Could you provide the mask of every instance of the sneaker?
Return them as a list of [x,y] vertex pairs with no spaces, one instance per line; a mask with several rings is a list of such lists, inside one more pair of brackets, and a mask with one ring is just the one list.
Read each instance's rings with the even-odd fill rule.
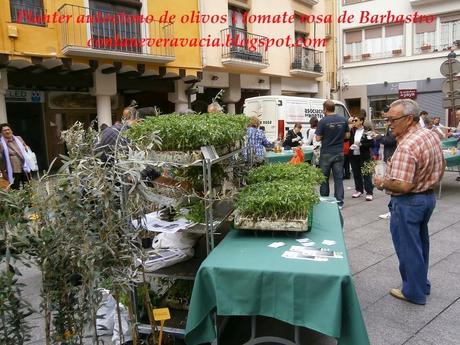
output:
[[365,197],[366,201],[372,201],[373,199],[373,195],[368,195],[370,194],[366,195],[366,199]]
[[387,213],[379,215],[379,218],[382,219],[386,219],[390,218],[391,215],[390,212]]
[[364,193],[362,193],[358,191],[356,191],[352,196],[352,198],[358,198]]

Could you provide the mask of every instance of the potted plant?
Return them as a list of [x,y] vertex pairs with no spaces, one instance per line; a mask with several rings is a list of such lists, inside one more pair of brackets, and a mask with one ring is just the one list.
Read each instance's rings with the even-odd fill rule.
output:
[[460,40],[456,40],[455,42],[454,40],[454,46],[455,44],[456,48],[460,48]]
[[345,62],[347,62],[351,60],[351,55],[344,55],[343,59],[344,59]]
[[392,54],[395,55],[400,55],[402,53],[402,49],[394,49],[393,51],[392,49]]
[[363,53],[362,56],[363,59],[367,59],[371,57],[371,54],[369,53]]
[[425,44],[421,46],[421,51],[424,52],[429,52],[431,49],[431,45],[427,44]]

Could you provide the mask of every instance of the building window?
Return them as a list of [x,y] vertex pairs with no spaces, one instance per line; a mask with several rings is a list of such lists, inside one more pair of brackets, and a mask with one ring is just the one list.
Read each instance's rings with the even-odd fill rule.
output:
[[415,23],[415,53],[431,52],[435,50],[436,36],[436,21],[429,23],[423,22],[425,23]]
[[399,24],[395,25],[389,25],[384,27],[385,32],[384,37],[385,35],[384,42],[384,50],[388,57],[391,52],[391,55],[399,55],[403,53],[404,41],[404,28],[403,24]]
[[[116,39],[117,37],[121,40],[138,39],[141,37],[141,31],[139,23],[118,21],[114,23],[110,21],[101,21],[99,22],[91,23],[91,35],[94,41]],[[90,14],[97,17],[99,13],[103,17],[124,13],[127,15],[139,15],[141,6],[142,5],[140,1],[132,0],[107,1],[103,0],[90,0],[89,4],[90,8]],[[112,45],[104,45],[104,44],[97,47],[99,49],[105,49],[137,53],[141,53],[141,47],[135,44],[119,45],[116,44]]]
[[394,101],[398,100],[398,95],[383,95],[381,96],[373,96],[369,97],[370,117],[375,129],[383,129],[385,126],[385,121],[383,117],[384,113],[385,106],[390,105]]
[[345,32],[345,43],[344,60],[345,62],[355,60],[360,60],[362,52],[362,29],[357,31],[353,31]]
[[345,32],[345,39],[344,60],[345,62],[366,60],[367,59],[375,59],[395,56],[399,56],[403,54],[404,40],[403,34],[404,30],[403,24],[399,24],[393,25],[372,27],[359,30]]
[[460,13],[456,13],[458,14],[454,14],[446,16],[442,16],[440,19],[441,40],[440,45],[440,49],[447,49],[453,46],[460,47]]
[[45,12],[43,4],[43,0],[10,0],[11,21],[17,23],[34,25],[39,26],[45,26],[46,24],[43,19]]

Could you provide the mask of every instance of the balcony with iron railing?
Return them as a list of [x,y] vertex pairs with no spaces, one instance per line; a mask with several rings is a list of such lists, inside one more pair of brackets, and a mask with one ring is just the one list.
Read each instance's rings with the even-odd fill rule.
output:
[[[80,56],[96,58],[114,58],[142,62],[165,63],[175,60],[174,47],[168,43],[173,37],[173,24],[165,24],[155,21],[148,23],[138,15],[134,15],[84,7],[70,4],[65,4],[58,9],[59,15],[69,15],[74,19],[66,23],[61,23],[62,53],[69,56]],[[85,23],[79,23],[76,18],[85,18]]]
[[303,47],[290,47],[290,73],[294,75],[300,75],[305,76],[318,77],[323,75],[323,57],[324,53],[320,51],[309,48]]
[[267,52],[264,48],[259,46],[259,42],[263,42],[269,39],[267,37],[250,33],[247,30],[234,27],[230,27],[221,31],[221,38],[223,43],[222,56],[222,64],[226,66],[261,69],[268,67],[268,63]]
[[45,23],[44,16],[46,15],[46,11],[43,6],[33,6],[25,4],[19,1],[11,1],[10,6],[11,20],[13,23],[24,24],[39,26],[46,26],[46,21]]

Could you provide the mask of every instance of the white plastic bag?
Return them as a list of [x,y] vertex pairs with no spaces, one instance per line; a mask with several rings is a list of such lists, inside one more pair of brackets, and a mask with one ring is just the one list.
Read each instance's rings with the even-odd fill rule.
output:
[[34,152],[30,149],[28,149],[25,153],[25,154],[24,158],[31,171],[38,171],[38,165],[36,156]]

